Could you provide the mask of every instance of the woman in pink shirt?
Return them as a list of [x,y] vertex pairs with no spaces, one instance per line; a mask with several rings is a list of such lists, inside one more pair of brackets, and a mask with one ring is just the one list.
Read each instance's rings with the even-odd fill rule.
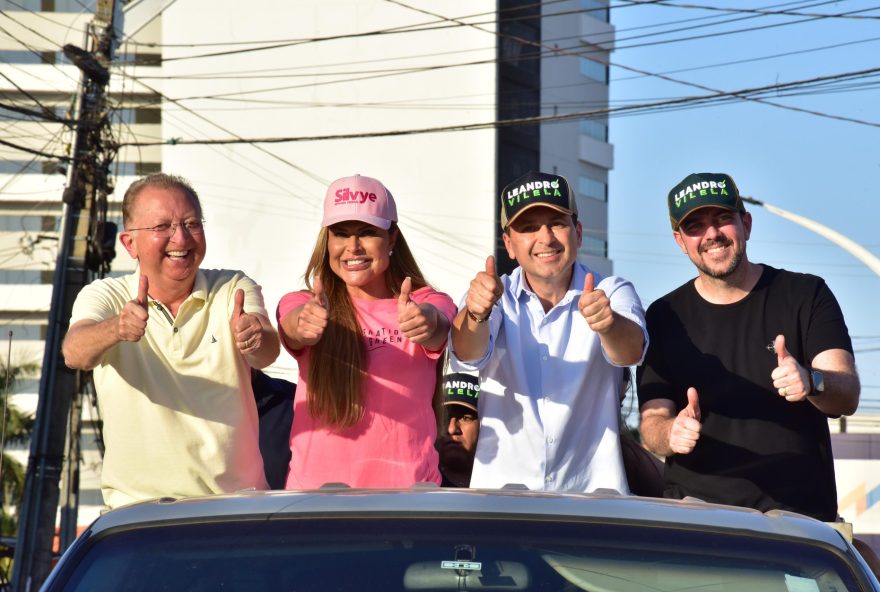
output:
[[294,419],[290,436],[291,456],[286,489],[307,489],[338,481],[354,487],[406,487],[425,480],[440,483],[437,453],[433,446],[437,431],[433,400],[436,391],[437,369],[456,308],[450,297],[428,287],[397,224],[396,204],[389,190],[376,179],[357,175],[336,180],[327,189],[321,231],[304,277],[310,291],[292,292],[283,297],[276,312],[283,344],[298,362],[300,375],[294,403]]

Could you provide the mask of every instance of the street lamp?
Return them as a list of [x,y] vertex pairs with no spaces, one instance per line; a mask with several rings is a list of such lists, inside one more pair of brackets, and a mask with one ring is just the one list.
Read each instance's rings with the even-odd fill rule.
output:
[[750,197],[742,196],[744,202],[760,206],[775,214],[810,230],[827,239],[848,252],[858,259],[880,277],[880,259],[859,244],[834,230],[812,220]]

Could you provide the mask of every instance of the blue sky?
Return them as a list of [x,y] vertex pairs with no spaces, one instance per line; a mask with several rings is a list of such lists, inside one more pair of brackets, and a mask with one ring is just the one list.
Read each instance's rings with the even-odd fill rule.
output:
[[[829,85],[801,96],[766,96],[767,100],[784,105],[873,122],[873,126],[837,120],[753,102],[742,101],[610,119],[610,141],[615,145],[615,166],[609,184],[609,249],[616,273],[633,281],[646,305],[696,275],[694,269],[672,240],[665,203],[666,192],[689,172],[728,172],[744,194],[825,224],[880,256],[880,238],[876,233],[880,193],[880,76],[869,77]],[[718,22],[747,15],[683,7],[683,3],[612,8],[618,48],[611,56],[612,63],[668,76],[723,91],[741,90],[880,67],[880,10],[875,3],[859,1],[776,3],[745,1],[734,2],[694,2],[702,6],[749,8],[832,14],[854,11],[867,18],[823,18],[806,21],[807,17],[765,15],[724,25]],[[839,299],[853,339],[863,387],[862,410],[880,412],[880,322],[876,306],[880,278],[851,255],[821,237],[763,209],[752,206],[754,225],[748,248],[750,260],[823,277]],[[703,90],[611,67],[611,106],[709,94]],[[676,42],[633,47],[628,46],[671,39],[684,39]],[[631,37],[681,28],[676,33]],[[752,30],[723,35],[724,31],[747,28]]]

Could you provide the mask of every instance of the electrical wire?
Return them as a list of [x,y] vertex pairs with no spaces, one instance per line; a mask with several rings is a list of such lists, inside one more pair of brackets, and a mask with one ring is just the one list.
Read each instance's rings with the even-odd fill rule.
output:
[[[260,78],[260,76],[253,76],[254,73],[264,72],[297,71],[306,69],[311,70],[335,66],[394,61],[463,53],[478,51],[492,50],[492,47],[477,49],[470,49],[422,54],[410,54],[388,58],[339,62],[328,64],[312,64],[305,66],[291,67],[280,69],[276,68],[261,70],[245,70],[195,74],[191,75],[159,76],[145,76],[146,79],[223,79],[227,77],[239,79]],[[647,27],[663,26],[674,24],[691,23],[711,19],[720,19],[718,15],[705,16],[678,20]],[[810,3],[800,0],[773,5],[769,7],[797,4],[812,7],[832,3],[836,3],[840,0],[828,0]],[[246,41],[244,42],[217,42],[204,45],[225,45],[267,43],[273,43],[281,41]],[[565,40],[580,39],[580,35],[546,39],[547,44]],[[194,44],[169,44],[161,47],[189,47]],[[629,29],[617,29],[618,36],[623,31],[642,29],[646,27],[636,27]],[[598,9],[593,8],[582,10],[577,12],[588,12]],[[482,13],[474,16],[484,16],[492,13]],[[664,31],[656,34],[665,34],[670,31]],[[550,4],[554,2],[545,2],[544,5]],[[731,22],[729,20],[722,23]]]
[[[201,111],[211,110],[226,111],[264,109],[273,109],[283,105],[297,108],[338,107],[350,108],[358,107],[400,109],[401,108],[428,109],[496,109],[496,101],[481,104],[471,103],[461,104],[439,103],[415,103],[418,99],[402,99],[393,101],[337,102],[291,101],[261,99],[230,99],[222,99],[228,102],[239,102],[248,103],[248,107],[234,108],[230,107],[200,108]],[[768,55],[664,71],[656,74],[672,74],[737,65],[814,52],[834,49],[859,44],[880,41],[880,36],[864,39]],[[544,87],[547,91],[593,84],[592,80],[570,84]],[[651,76],[647,74],[638,74],[632,76],[611,78],[611,82],[616,82],[643,79]],[[491,96],[494,100],[496,95],[475,94],[471,95],[448,96],[443,99],[477,98]],[[528,106],[537,104],[519,101],[518,104]],[[568,105],[554,101],[553,105],[564,106]],[[255,104],[265,105],[265,107],[254,107]],[[503,96],[512,96],[518,93],[511,93]],[[147,79],[159,77],[146,76]]]
[[[677,4],[661,3],[657,5],[672,8],[696,9],[712,11],[717,11],[729,13],[742,13],[764,15],[801,16],[838,18],[845,19],[872,20],[880,20],[880,16],[871,16],[847,14],[828,15],[823,13],[806,13],[795,11],[775,11],[763,9],[756,9],[736,8],[689,4]],[[880,9],[879,6],[869,10],[875,10]],[[641,4],[638,2],[632,2],[635,4]],[[631,2],[633,0],[622,0]]]
[[[171,0],[159,9],[151,18],[147,20],[137,29],[127,34],[122,40],[124,42],[138,43],[132,40],[132,37],[136,35],[156,19],[163,14],[166,9],[175,4],[177,0]],[[123,11],[129,11],[140,2],[130,2],[124,7]]]
[[70,162],[72,159],[65,155],[54,154],[35,149],[30,148],[13,143],[3,139],[0,139],[0,144],[10,147],[14,149],[32,154],[66,162]]
[[[586,57],[598,53],[603,53],[608,50],[599,46],[595,49],[583,49],[581,45],[569,48],[559,48],[533,42],[498,32],[485,29],[471,23],[455,23],[461,26],[469,26],[484,32],[541,48],[541,52],[532,55],[501,59],[495,58],[456,63],[404,68],[369,71],[351,73],[352,77],[320,82],[295,85],[275,86],[267,88],[178,97],[177,101],[204,100],[212,100],[249,95],[285,91],[322,86],[357,82],[394,76],[414,74],[453,68],[502,63],[507,60],[534,60],[565,56]],[[776,23],[762,26],[683,37],[622,46],[616,43],[614,51],[672,43],[760,30],[810,22],[824,17],[811,17],[783,23]],[[305,76],[309,77],[322,76],[345,75],[350,73],[318,73],[291,75],[291,77]],[[850,12],[862,12],[876,9],[872,8]],[[414,9],[428,14],[432,13],[419,9]],[[654,75],[641,71],[637,71],[645,75]],[[742,18],[757,18],[754,15]],[[407,6],[399,2],[392,2],[403,6]]]
[[[837,80],[844,80],[878,74],[880,67],[807,79],[730,91],[721,91],[693,83],[675,80],[668,77],[616,64],[620,67],[709,91],[710,95],[691,96],[661,101],[618,107],[551,115],[526,117],[504,120],[413,129],[291,137],[234,138],[205,140],[189,140],[179,139],[163,142],[181,145],[209,144],[218,145],[249,143],[277,143],[398,136],[455,131],[467,131],[575,120],[587,117],[606,116],[620,113],[654,111],[667,107],[677,107],[731,99],[751,100],[783,108],[874,127],[880,127],[880,123],[840,116],[774,103],[752,95],[779,91],[809,84]],[[137,142],[120,144],[145,146],[160,145],[154,142]]]
[[[737,98],[753,101],[783,109],[806,113],[832,119],[876,127],[880,127],[880,123],[866,121],[864,120],[826,113],[814,110],[790,106],[759,98],[746,96],[734,93]],[[617,63],[612,64],[627,70],[654,77],[714,93],[718,96],[722,96],[722,91],[707,86],[689,82],[627,66]],[[473,28],[501,37],[509,37],[522,43],[541,48],[546,46],[536,42],[507,35],[501,32],[488,30],[477,27]],[[398,0],[385,0],[424,13],[424,9],[413,8]],[[808,83],[833,79],[830,77],[820,77],[806,82]],[[773,25],[769,25],[761,28],[768,28]],[[851,13],[864,11],[849,11]],[[796,22],[806,22],[802,20]]]
[[[131,41],[132,44],[152,47],[169,48],[181,48],[214,47],[220,46],[225,47],[237,45],[251,45],[264,43],[273,44],[295,43],[310,42],[313,38],[285,38],[287,39],[243,41],[232,41],[174,44],[163,44],[151,42],[143,42]],[[545,0],[540,2],[459,17],[460,19],[483,17],[504,12],[517,11],[540,6],[547,6],[569,0]],[[322,41],[341,39],[347,38],[347,34],[318,38]],[[387,32],[395,32],[401,28],[399,27],[384,29],[372,32],[373,34]],[[577,12],[590,12],[604,9],[600,8],[583,9]],[[435,24],[443,20],[426,24]],[[422,25],[406,25],[409,27]],[[161,12],[153,17],[158,17]]]

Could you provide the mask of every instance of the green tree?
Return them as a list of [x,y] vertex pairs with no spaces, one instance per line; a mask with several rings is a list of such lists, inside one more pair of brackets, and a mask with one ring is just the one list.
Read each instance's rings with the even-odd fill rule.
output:
[[[39,369],[38,364],[27,364],[8,367],[0,362],[0,417],[2,417],[2,408],[6,407],[4,440],[2,454],[2,473],[0,473],[0,537],[13,537],[17,534],[18,514],[24,489],[25,469],[20,462],[6,453],[6,445],[10,443],[25,443],[29,441],[35,420],[33,416],[23,412],[15,406],[7,404],[9,395],[14,392],[22,379],[36,375]],[[10,558],[4,557],[6,549],[0,549],[0,580],[5,581],[5,574],[8,573]]]

